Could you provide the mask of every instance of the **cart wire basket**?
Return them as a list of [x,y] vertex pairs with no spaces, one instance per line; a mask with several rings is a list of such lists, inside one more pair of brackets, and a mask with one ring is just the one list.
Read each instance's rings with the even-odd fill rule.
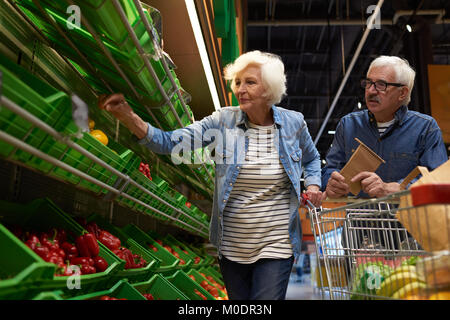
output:
[[450,300],[450,255],[449,251],[450,237],[450,184],[438,186],[427,185],[396,193],[383,198],[356,201],[337,208],[328,209],[314,207],[304,194],[301,202],[307,207],[316,246],[317,267],[315,271],[315,287],[320,290],[321,298],[335,300],[374,300],[378,299],[439,300]]

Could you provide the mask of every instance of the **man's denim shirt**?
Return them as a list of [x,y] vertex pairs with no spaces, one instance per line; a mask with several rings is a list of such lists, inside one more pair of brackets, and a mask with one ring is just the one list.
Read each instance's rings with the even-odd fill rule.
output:
[[[138,141],[156,153],[171,154],[172,150],[177,151],[181,148],[197,149],[204,146],[214,147],[215,151],[214,159],[216,163],[215,185],[212,215],[210,229],[210,242],[219,249],[220,256],[220,246],[223,235],[223,212],[237,177],[247,149],[249,140],[245,133],[248,127],[248,119],[246,114],[237,107],[226,107],[214,112],[209,116],[184,128],[169,132],[165,132],[149,125],[147,136]],[[321,186],[320,167],[320,156],[312,141],[302,114],[294,111],[272,106],[274,122],[277,128],[275,138],[279,143],[275,144],[279,154],[280,160],[291,182],[291,191],[289,232],[295,257],[301,252],[302,231],[299,218],[298,210],[300,203],[301,190],[300,179],[304,172],[305,187],[312,184]]]
[[[375,172],[385,182],[396,182],[401,183],[406,176],[417,166],[425,166],[431,171],[448,160],[440,128],[432,117],[421,113],[409,110],[406,106],[402,106],[395,114],[395,121],[381,136],[378,131],[376,119],[368,110],[364,110],[351,113],[342,118],[337,126],[334,139],[326,157],[326,165],[322,171],[322,188],[325,189],[330,176],[333,171],[340,171],[348,161],[359,144],[354,138],[359,139],[382,158],[386,161]],[[368,197],[366,193],[360,192],[359,197]]]

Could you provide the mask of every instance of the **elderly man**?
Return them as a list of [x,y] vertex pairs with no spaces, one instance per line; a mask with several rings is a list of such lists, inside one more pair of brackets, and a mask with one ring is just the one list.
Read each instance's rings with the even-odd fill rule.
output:
[[362,189],[358,197],[382,197],[400,190],[400,184],[407,175],[417,166],[424,166],[432,170],[448,160],[440,129],[434,119],[430,116],[409,110],[407,106],[409,104],[414,83],[415,73],[406,60],[393,56],[380,56],[373,61],[369,67],[366,78],[361,81],[361,85],[365,90],[365,95],[367,110],[353,112],[343,117],[337,126],[334,140],[326,158],[326,165],[322,171],[322,185],[325,190],[324,197],[335,198],[345,196],[350,192],[349,187],[344,178],[339,172],[347,162],[358,145],[354,138],[359,139],[386,161],[374,172],[360,172],[352,178],[352,182],[360,181]]

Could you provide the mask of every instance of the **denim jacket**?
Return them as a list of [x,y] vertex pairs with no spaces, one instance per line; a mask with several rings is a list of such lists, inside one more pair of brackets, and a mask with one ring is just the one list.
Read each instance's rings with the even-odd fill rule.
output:
[[[223,226],[222,221],[224,209],[237,177],[247,149],[249,140],[245,133],[248,127],[248,119],[246,114],[237,107],[226,107],[214,112],[209,116],[184,128],[169,132],[165,132],[149,125],[147,136],[138,141],[157,153],[170,154],[174,148],[188,148],[195,149],[209,145],[215,147],[215,160],[216,164],[215,185],[210,231],[210,242],[219,249],[220,256],[220,247],[223,234]],[[289,233],[295,257],[300,253],[302,234],[298,211],[300,203],[301,189],[300,178],[304,173],[305,187],[312,184],[321,186],[320,169],[320,156],[312,141],[302,114],[297,112],[278,107],[272,106],[274,122],[277,128],[275,139],[279,139],[277,147],[279,154],[280,160],[291,182]]]
[[[431,171],[448,160],[440,128],[432,117],[418,112],[408,110],[407,106],[402,106],[395,114],[395,121],[381,136],[378,131],[376,119],[368,110],[357,111],[344,116],[338,123],[333,141],[326,158],[326,165],[322,171],[322,188],[325,189],[330,176],[333,171],[340,171],[348,161],[359,144],[354,138],[358,138],[386,162],[380,165],[376,172],[384,182],[394,182],[401,183],[406,176],[417,166],[425,166]],[[366,193],[360,192],[359,197],[368,197]]]

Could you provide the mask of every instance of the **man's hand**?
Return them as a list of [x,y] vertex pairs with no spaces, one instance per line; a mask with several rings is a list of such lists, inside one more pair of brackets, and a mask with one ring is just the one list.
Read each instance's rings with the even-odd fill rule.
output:
[[362,189],[362,191],[369,195],[370,197],[374,197],[378,198],[386,196],[392,193],[400,191],[400,184],[394,182],[392,183],[386,183],[375,173],[371,172],[363,171],[354,176],[351,180],[351,182],[355,182],[360,181]]
[[139,116],[135,114],[131,107],[127,103],[123,94],[117,93],[110,95],[103,95],[99,96],[98,101],[98,105],[100,109],[103,109],[109,112],[127,127],[134,134],[140,139],[144,138],[147,133],[148,127],[147,123],[142,120]]
[[315,207],[319,207],[321,206],[322,198],[322,193],[320,190],[319,186],[315,185],[309,185],[305,193],[307,194],[309,200]]
[[335,171],[333,171],[328,181],[325,193],[327,197],[332,198],[337,198],[345,196],[350,192],[349,186],[345,181],[345,179],[339,172]]

